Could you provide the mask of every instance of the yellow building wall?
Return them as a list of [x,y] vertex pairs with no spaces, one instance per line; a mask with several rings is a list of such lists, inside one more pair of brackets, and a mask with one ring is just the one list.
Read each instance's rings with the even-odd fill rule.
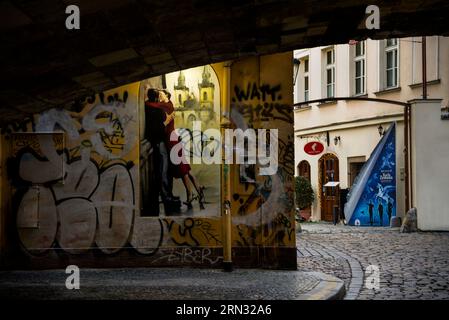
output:
[[230,87],[231,101],[230,117],[234,128],[239,128],[243,130],[250,128],[259,129],[278,129],[278,144],[279,148],[277,157],[279,165],[276,175],[259,176],[260,165],[256,165],[255,183],[242,181],[240,165],[231,165],[231,207],[234,227],[232,241],[234,246],[257,247],[263,264],[276,264],[291,267],[296,264],[295,224],[294,214],[293,185],[294,142],[293,137],[293,114],[291,106],[293,102],[292,77],[292,53],[280,54],[250,58],[234,62],[231,68],[231,83]]

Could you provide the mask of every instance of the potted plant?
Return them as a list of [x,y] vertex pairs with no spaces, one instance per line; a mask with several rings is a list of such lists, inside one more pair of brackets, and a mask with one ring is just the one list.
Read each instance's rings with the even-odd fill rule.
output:
[[314,200],[314,192],[312,188],[311,183],[305,178],[301,176],[297,176],[295,179],[295,203],[298,209],[296,213],[298,222],[301,218],[300,214],[300,210],[302,210],[311,206]]

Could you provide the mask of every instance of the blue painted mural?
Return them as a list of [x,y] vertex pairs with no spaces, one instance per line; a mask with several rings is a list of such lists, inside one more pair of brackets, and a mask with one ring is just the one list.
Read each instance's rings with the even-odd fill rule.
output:
[[396,125],[394,122],[389,128],[374,150],[371,156],[362,169],[353,186],[348,196],[348,200],[345,206],[345,217],[349,225],[366,226],[389,226],[391,217],[396,216],[396,164],[395,131]]

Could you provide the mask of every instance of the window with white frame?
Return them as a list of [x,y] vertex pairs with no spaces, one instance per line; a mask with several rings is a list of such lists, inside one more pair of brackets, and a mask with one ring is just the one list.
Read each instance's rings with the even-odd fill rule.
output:
[[304,62],[304,78],[303,76],[304,82],[304,101],[308,101],[309,99],[309,60],[310,59],[306,58],[302,61]]
[[355,45],[354,56],[354,95],[360,95],[365,94],[366,90],[366,66],[365,45],[365,41],[360,41]]
[[335,93],[335,52],[333,48],[326,51],[325,52],[326,66],[325,70],[326,88],[326,97],[331,98],[329,97],[334,97]]
[[393,88],[398,86],[399,64],[398,53],[398,39],[386,39],[385,42],[385,89]]

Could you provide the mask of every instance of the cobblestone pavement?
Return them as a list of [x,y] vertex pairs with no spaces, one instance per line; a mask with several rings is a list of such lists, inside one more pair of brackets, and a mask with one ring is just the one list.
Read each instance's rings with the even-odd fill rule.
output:
[[342,285],[341,280],[314,272],[249,269],[237,269],[230,273],[215,269],[167,268],[134,268],[112,269],[81,269],[80,270],[80,290],[68,290],[65,285],[67,275],[64,270],[20,271],[0,271],[0,299],[64,300],[71,299],[99,299],[180,300],[202,299],[211,300],[272,300],[285,299],[289,300],[322,299],[334,298],[340,291]]
[[[345,299],[445,299],[449,299],[449,232],[422,232],[406,234],[401,234],[397,228],[366,227],[354,227],[321,223],[303,223],[301,232],[297,234],[298,256],[298,270],[303,271],[320,271],[338,277],[344,281],[347,293]],[[379,267],[380,275],[380,286],[378,290],[367,288],[364,282],[370,274],[365,272],[368,265],[375,265]]]

